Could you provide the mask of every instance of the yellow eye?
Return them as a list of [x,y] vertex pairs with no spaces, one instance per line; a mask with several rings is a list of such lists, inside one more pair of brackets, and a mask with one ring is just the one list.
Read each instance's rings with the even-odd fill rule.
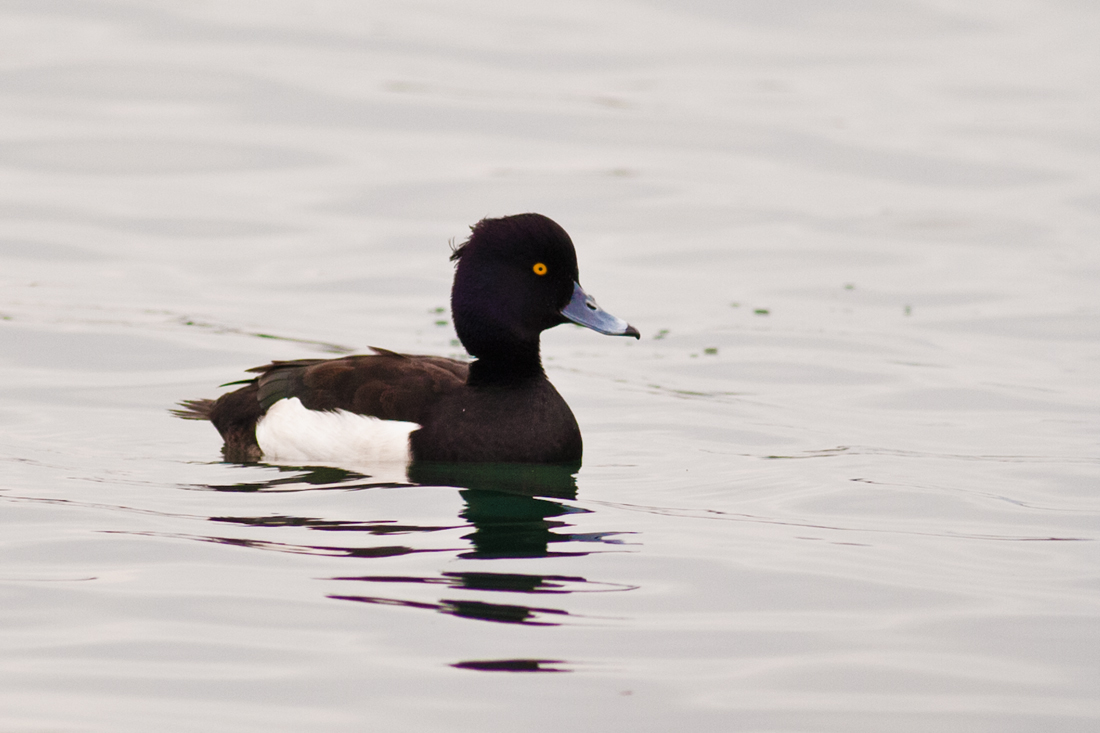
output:
[[544,276],[547,272],[547,266],[541,262],[536,262],[532,268],[534,273],[539,276]]

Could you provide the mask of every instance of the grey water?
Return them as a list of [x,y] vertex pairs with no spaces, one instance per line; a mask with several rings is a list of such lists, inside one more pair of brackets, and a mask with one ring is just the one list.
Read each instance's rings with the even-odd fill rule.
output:
[[[0,729],[7,731],[701,730],[706,731],[1095,731],[1100,723],[1100,58],[1100,8],[1088,2],[807,2],[610,0],[593,3],[158,2],[154,0],[0,1]],[[529,211],[550,215],[573,235],[586,290],[644,334],[638,343],[562,326],[543,338],[546,372],[575,411],[585,437],[585,464],[575,476],[384,476],[331,467],[225,464],[214,429],[169,414],[177,400],[213,396],[258,363],[386,348],[417,353],[460,354],[449,319],[450,250],[479,218]]]

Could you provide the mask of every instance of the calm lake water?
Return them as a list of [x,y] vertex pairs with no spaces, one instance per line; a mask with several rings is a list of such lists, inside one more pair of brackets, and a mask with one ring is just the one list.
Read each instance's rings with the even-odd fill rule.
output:
[[[650,0],[557,3],[157,2],[152,0],[0,2],[0,730],[16,732],[279,731],[1096,731],[1100,726],[1100,10],[1093,2]],[[576,412],[587,443],[583,469],[517,494],[510,476],[367,476],[334,468],[223,464],[213,427],[170,416],[178,399],[208,397],[258,363],[382,347],[419,353],[458,354],[449,320],[450,249],[477,219],[526,211],[549,214],[574,236],[586,289],[644,333],[639,343],[563,326],[543,338],[547,372]]]

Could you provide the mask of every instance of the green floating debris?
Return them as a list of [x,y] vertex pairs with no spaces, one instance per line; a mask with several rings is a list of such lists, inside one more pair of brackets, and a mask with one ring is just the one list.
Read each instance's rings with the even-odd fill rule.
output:
[[741,304],[738,302],[732,302],[729,304],[731,308],[739,308]]
[[845,290],[854,290],[856,286],[852,283],[847,283],[843,286]]
[[765,308],[758,308],[753,311],[757,315],[769,315],[770,313],[769,309]]
[[448,321],[444,319],[440,319],[435,321],[435,325],[438,326],[444,326],[448,325]]
[[706,347],[704,350],[704,354],[709,355],[718,355],[718,347]]
[[431,312],[437,314],[445,312],[445,308],[443,307],[434,307]]
[[656,340],[660,340],[665,338],[669,334],[669,329],[661,329],[652,337]]
[[912,310],[911,305],[907,304],[904,307],[904,315],[908,316],[911,315]]

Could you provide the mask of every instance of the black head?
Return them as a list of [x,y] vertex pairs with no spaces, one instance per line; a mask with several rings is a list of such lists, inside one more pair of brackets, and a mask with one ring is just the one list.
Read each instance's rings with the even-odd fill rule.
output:
[[500,378],[513,378],[541,372],[539,340],[542,331],[564,322],[571,321],[608,335],[640,336],[632,326],[599,308],[580,286],[575,250],[568,234],[557,224],[545,216],[529,213],[494,219],[484,219],[473,227],[470,238],[453,253],[452,260],[458,261],[452,293],[452,311],[457,334],[469,353],[478,358],[477,373],[498,374]]
[[470,238],[453,252],[452,259],[458,261],[452,292],[452,310],[457,334],[469,353],[479,358],[499,359],[528,358],[533,353],[537,359],[539,336],[542,331],[564,322],[561,311],[570,301],[578,275],[576,256],[572,241],[564,230],[550,219],[538,214],[521,214],[497,219],[484,219],[473,226]]

